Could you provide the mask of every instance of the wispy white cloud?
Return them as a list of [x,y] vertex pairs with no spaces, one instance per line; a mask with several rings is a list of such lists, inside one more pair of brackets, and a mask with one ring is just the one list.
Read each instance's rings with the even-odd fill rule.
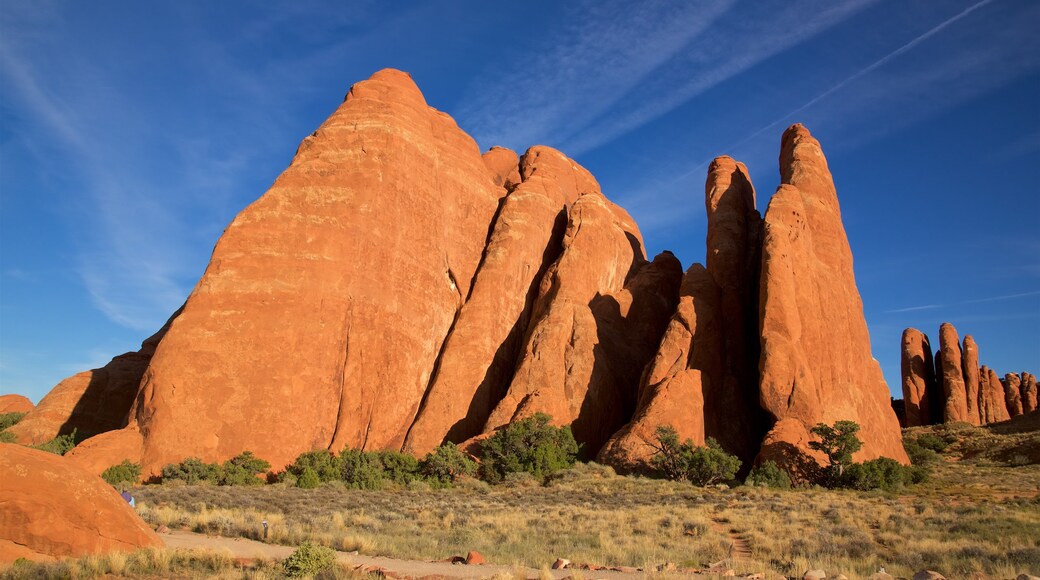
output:
[[[1040,296],[1040,291],[1029,291],[1024,292],[992,296],[960,301],[943,304],[932,304],[894,309],[885,311],[885,313],[897,313],[955,307],[974,304],[978,304],[1003,301]],[[1040,306],[1039,302],[1036,306]]]

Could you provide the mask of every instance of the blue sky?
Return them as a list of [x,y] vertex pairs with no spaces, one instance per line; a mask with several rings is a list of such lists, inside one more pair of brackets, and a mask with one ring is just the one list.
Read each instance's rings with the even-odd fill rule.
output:
[[704,259],[703,185],[708,162],[716,155],[729,154],[749,164],[762,212],[778,181],[777,156],[783,128],[803,121],[822,142],[837,184],[875,354],[894,393],[899,390],[899,336],[905,326],[916,326],[936,340],[938,324],[949,320],[980,343],[981,361],[1000,372],[1040,369],[1040,8],[1033,0],[900,2],[877,0],[683,0],[672,2],[528,2],[520,9],[491,2],[292,2],[262,11],[252,2],[4,2],[0,8],[0,392],[19,392],[37,400],[64,376],[106,363],[112,356],[138,347],[186,297],[205,267],[217,238],[236,213],[262,194],[289,162],[298,143],[337,106],[351,84],[386,66],[410,71],[432,105],[452,115],[483,147],[551,144],[576,158],[597,176],[608,196],[625,206],[639,222],[651,254],[669,248],[687,265]]

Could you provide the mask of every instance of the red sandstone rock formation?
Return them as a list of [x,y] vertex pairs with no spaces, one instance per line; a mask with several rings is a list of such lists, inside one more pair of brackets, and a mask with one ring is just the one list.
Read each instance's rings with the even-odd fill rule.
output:
[[576,439],[584,445],[584,452],[592,456],[633,413],[639,374],[653,354],[676,303],[682,268],[671,254],[660,255],[647,265],[632,222],[599,194],[585,194],[571,205],[562,253],[542,278],[529,329],[510,388],[487,420],[486,432],[541,411],[552,416],[556,424],[571,424]]
[[966,400],[967,421],[973,425],[981,425],[980,413],[978,404],[980,375],[979,366],[979,354],[977,345],[971,335],[965,335],[963,343],[962,355],[962,373],[965,386]]
[[131,406],[137,394],[142,377],[159,343],[181,310],[177,310],[159,331],[144,341],[139,351],[125,353],[114,358],[103,367],[77,374],[62,381],[43,397],[38,405],[19,422],[8,430],[16,436],[17,442],[27,445],[44,443],[58,436],[75,432],[78,440],[126,426]]
[[905,403],[906,427],[930,425],[942,418],[932,416],[932,409],[934,405],[932,398],[936,391],[934,369],[930,344],[927,335],[913,328],[906,328],[902,336],[901,361],[902,391]]
[[[558,151],[545,147],[536,147],[527,152],[522,161],[524,181],[517,172],[517,184],[505,199],[498,215],[473,287],[446,342],[433,380],[405,443],[405,450],[422,455],[447,440],[458,443],[480,434],[492,410],[508,388],[525,333],[528,327],[539,281],[549,266],[559,256],[566,219],[566,208],[584,193],[599,195],[599,186],[588,172]],[[503,158],[507,150],[496,148],[484,156],[486,161],[491,153]]]
[[1038,409],[1037,391],[1038,390],[1036,377],[1031,373],[1023,372],[1020,376],[1020,398],[1022,405],[1022,413],[1029,413]]
[[11,444],[0,444],[0,519],[0,562],[11,562],[19,558],[46,560],[62,557],[74,557],[118,551],[131,551],[146,547],[162,548],[162,542],[115,490],[101,479],[82,470],[59,456]]
[[489,151],[485,152],[482,157],[488,169],[492,174],[494,183],[499,186],[504,188],[510,190],[520,184],[521,180],[519,169],[519,161],[515,152],[509,149],[501,147],[492,147]]
[[1019,415],[1023,414],[1023,406],[1021,398],[1021,377],[1013,373],[1007,373],[1002,383],[1004,389],[1006,406],[1010,417],[1013,418]]
[[902,445],[900,430],[879,365],[871,356],[869,336],[853,272],[851,250],[843,228],[836,192],[820,145],[802,125],[794,125],[785,132],[780,160],[782,183],[770,202],[765,217],[761,281],[761,405],[777,422],[763,444],[759,460],[772,459],[796,471],[818,458],[807,450],[807,430],[819,422],[830,424],[842,419],[859,422],[864,445],[855,460],[865,460],[883,456],[909,463]]
[[279,467],[312,448],[400,448],[430,382],[438,355],[470,291],[494,215],[505,190],[496,184],[475,142],[447,115],[429,107],[408,74],[386,69],[353,86],[342,105],[300,147],[291,164],[266,193],[236,217],[216,245],[211,262],[146,371],[131,423],[137,429],[107,438],[108,448],[132,449],[141,436],[145,474],[190,455],[214,462],[250,449]]
[[28,413],[34,409],[34,406],[30,399],[24,396],[16,394],[10,394],[6,395],[0,395],[0,414],[13,413]]
[[650,471],[649,460],[655,452],[657,427],[667,425],[673,427],[681,440],[691,439],[702,446],[705,441],[704,393],[707,380],[719,380],[723,371],[720,289],[703,265],[693,264],[683,277],[678,306],[668,325],[657,351],[642,377],[639,388],[639,398],[634,418],[612,437],[599,453],[598,461],[613,466],[621,473]]
[[983,424],[1002,422],[1010,419],[1005,401],[1004,390],[996,373],[984,365],[980,371],[980,417]]
[[940,327],[940,349],[937,362],[937,375],[941,375],[941,380],[944,396],[944,422],[969,421],[967,399],[967,392],[964,379],[962,363],[962,356],[959,338],[956,330],[951,323],[943,323]]

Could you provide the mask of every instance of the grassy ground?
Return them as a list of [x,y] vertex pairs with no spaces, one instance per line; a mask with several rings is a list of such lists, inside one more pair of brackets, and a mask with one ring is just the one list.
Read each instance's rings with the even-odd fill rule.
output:
[[[383,491],[355,491],[331,484],[310,491],[281,485],[241,487],[151,485],[135,488],[139,512],[151,524],[222,535],[264,540],[262,521],[269,522],[268,542],[290,544],[311,540],[342,550],[409,559],[443,559],[477,549],[492,563],[542,568],[560,557],[579,563],[646,568],[671,562],[680,568],[702,568],[720,562],[740,573],[765,572],[769,578],[800,576],[805,570],[818,568],[863,579],[882,567],[897,577],[908,578],[920,569],[938,570],[950,578],[1013,578],[1024,572],[1040,575],[1040,416],[991,429],[957,426],[907,430],[911,438],[928,432],[948,443],[929,482],[893,493],[844,491],[815,488],[783,491],[760,488],[705,489],[668,481],[616,476],[610,468],[582,464],[553,478],[545,487],[523,477],[495,487],[474,480],[452,489],[432,490],[423,486]],[[219,572],[227,577],[247,577],[254,572],[232,569]]]
[[[616,476],[609,468],[582,464],[542,486],[524,480],[493,487],[475,481],[449,490],[409,489],[355,492],[332,485],[313,490],[282,487],[147,486],[136,489],[140,512],[148,522],[218,534],[263,539],[262,520],[270,522],[269,541],[294,544],[308,538],[343,550],[402,558],[439,559],[477,549],[491,562],[541,567],[561,556],[575,562],[651,568],[670,561],[680,567],[703,567],[721,561],[738,571],[794,576],[814,567],[863,578],[883,567],[896,576],[908,577],[923,568],[938,570],[952,578],[1013,578],[1023,572],[1040,573],[1040,431],[1008,427],[980,428],[957,426],[909,430],[909,436],[932,432],[950,443],[929,482],[891,494],[817,489],[782,491],[759,488],[704,489],[667,481]],[[735,537],[748,544],[750,559],[727,560]]]

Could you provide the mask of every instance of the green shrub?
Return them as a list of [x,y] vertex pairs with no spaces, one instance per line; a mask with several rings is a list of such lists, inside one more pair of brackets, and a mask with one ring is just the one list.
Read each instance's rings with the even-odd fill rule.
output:
[[844,487],[865,491],[878,489],[886,491],[894,491],[899,489],[909,482],[909,474],[907,469],[895,460],[883,457],[865,462],[849,465],[843,477]]
[[927,466],[936,464],[940,459],[939,454],[934,450],[921,444],[920,438],[905,438],[903,444],[906,452],[913,465],[922,466]]
[[271,467],[270,463],[257,457],[250,451],[246,451],[225,462],[222,467],[219,479],[219,485],[262,485],[265,481],[257,477],[259,474],[266,473]]
[[436,485],[444,486],[452,484],[462,477],[471,477],[477,474],[477,464],[458,448],[454,443],[448,442],[429,453],[420,463],[420,472],[422,476]]
[[314,469],[308,466],[309,467],[304,467],[300,475],[296,479],[295,486],[304,489],[313,489],[318,487],[322,482],[320,477]]
[[161,469],[163,483],[178,481],[191,485],[201,483],[218,483],[222,475],[220,465],[213,463],[205,463],[194,457],[189,457],[180,463],[174,464],[169,464]]
[[0,431],[3,431],[19,422],[27,413],[13,412],[11,413],[6,413],[0,414]]
[[835,423],[833,427],[822,423],[817,424],[809,431],[820,440],[808,442],[809,448],[820,452],[827,456],[829,462],[825,478],[824,484],[830,486],[841,486],[845,471],[852,462],[852,455],[862,448],[862,442],[856,435],[861,427],[853,421],[842,420]]
[[104,480],[114,487],[121,488],[127,485],[134,485],[140,481],[141,471],[141,465],[125,460],[121,463],[108,468],[100,475]]
[[44,451],[63,456],[74,448],[78,442],[76,438],[78,430],[74,429],[70,434],[60,435],[45,443],[38,445],[32,446],[33,448]]
[[656,436],[658,441],[655,452],[651,459],[651,465],[665,478],[678,481],[688,481],[696,485],[705,486],[733,479],[741,466],[740,459],[725,452],[713,438],[707,438],[705,447],[696,446],[690,438],[681,443],[674,428],[662,425],[657,428]]
[[557,427],[550,425],[551,417],[541,412],[531,417],[511,423],[496,432],[482,443],[480,474],[489,483],[501,482],[509,473],[526,472],[541,480],[557,471],[574,466],[579,449],[569,426]]
[[4,431],[0,431],[0,443],[12,443],[16,442],[16,436],[12,433]]
[[[333,567],[335,563],[335,552],[330,548],[309,542],[305,542],[287,558],[283,562],[284,573],[289,577],[310,577],[318,574]],[[317,474],[310,467],[310,472]]]
[[310,468],[318,478],[320,482],[326,482],[335,481],[341,479],[342,463],[341,459],[328,450],[314,450],[299,455],[293,463],[286,467],[286,472],[300,479],[305,470]]
[[342,463],[341,479],[349,488],[374,490],[380,489],[384,486],[386,479],[383,466],[378,453],[349,449],[344,449],[340,456]]
[[396,451],[387,450],[378,453],[378,460],[381,465],[384,478],[397,484],[404,485],[420,477],[419,468],[419,461],[413,456],[409,454]]
[[937,453],[942,453],[949,446],[949,442],[933,433],[923,433],[916,438],[916,442],[919,446]]
[[780,489],[790,489],[792,485],[789,474],[772,461],[766,461],[760,465],[754,466],[744,482],[748,485]]

